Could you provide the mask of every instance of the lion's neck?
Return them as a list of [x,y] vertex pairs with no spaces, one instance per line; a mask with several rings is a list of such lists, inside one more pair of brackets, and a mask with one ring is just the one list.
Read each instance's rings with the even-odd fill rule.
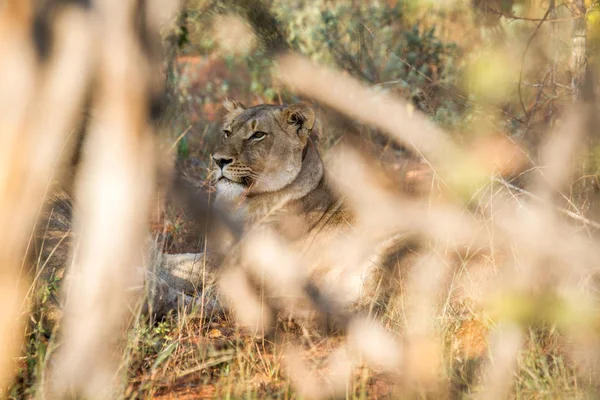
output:
[[317,187],[323,176],[324,168],[322,160],[317,150],[312,141],[309,141],[305,149],[302,164],[302,168],[294,180],[288,185],[276,193],[270,193],[278,197],[279,201],[287,202],[305,197]]

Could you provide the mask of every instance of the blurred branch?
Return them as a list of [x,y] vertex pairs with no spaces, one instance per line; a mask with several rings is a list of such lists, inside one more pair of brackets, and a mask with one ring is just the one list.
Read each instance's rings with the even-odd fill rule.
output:
[[87,12],[77,7],[63,7],[60,14],[51,20],[51,28],[56,39],[46,61],[42,63],[33,45],[34,41],[31,36],[30,1],[9,1],[5,8],[0,7],[0,55],[3,61],[0,65],[0,92],[3,98],[0,104],[0,226],[4,227],[0,233],[0,303],[2,307],[0,318],[0,391],[15,372],[11,365],[20,347],[22,330],[20,324],[24,312],[22,308],[27,280],[22,270],[27,240],[32,231],[48,187],[56,174],[58,156],[73,129],[77,127],[90,78],[90,65],[93,55],[89,53],[91,36]]
[[237,222],[232,220],[229,216],[217,208],[212,207],[212,200],[209,194],[196,188],[184,178],[180,165],[177,164],[172,178],[170,194],[171,198],[183,206],[186,211],[190,214],[196,225],[196,229],[198,233],[203,234],[208,231],[208,227],[213,226],[218,223],[224,224],[237,241],[242,235],[242,228]]
[[[556,211],[576,221],[581,222],[585,225],[598,229],[600,229],[600,223],[586,218],[580,215],[566,209],[557,206],[554,207]],[[526,190],[512,184],[501,178],[493,178],[494,181],[503,185],[509,189],[520,194],[526,195],[528,197],[538,202],[542,203],[546,203],[546,200]]]
[[290,49],[285,35],[280,23],[274,15],[264,3],[263,1],[255,0],[223,0],[225,10],[230,9],[238,13],[248,21],[264,47],[268,56],[273,57]]
[[[387,132],[402,144],[408,145],[415,150],[436,168],[440,168],[444,171],[450,171],[450,166],[455,167],[458,159],[458,148],[448,135],[419,113],[413,112],[407,103],[387,93],[377,93],[353,79],[341,75],[330,69],[317,66],[305,59],[295,56],[286,56],[279,59],[279,75],[283,82],[299,92],[312,97],[338,110],[379,128]],[[327,91],[323,91],[323,87],[328,87]],[[361,99],[360,104],[355,99]]]
[[489,7],[484,8],[479,8],[483,11],[491,13],[496,15],[510,20],[514,20],[534,22],[560,22],[571,21],[576,19],[579,17],[555,18],[533,18],[518,16],[511,14],[506,14],[499,11]]
[[[68,395],[89,398],[106,398],[119,397],[117,373],[121,365],[120,355],[115,350],[125,337],[123,329],[131,319],[143,293],[144,277],[137,268],[143,264],[141,251],[147,232],[150,200],[155,184],[155,146],[152,121],[160,114],[159,99],[163,89],[159,74],[161,47],[159,29],[177,9],[179,2],[159,5],[151,0],[99,2],[85,13],[89,21],[83,21],[77,30],[67,30],[69,37],[78,37],[87,32],[91,40],[86,48],[91,53],[94,88],[91,107],[93,113],[85,139],[80,171],[77,177],[76,193],[77,205],[73,228],[79,242],[71,248],[71,266],[62,288],[64,305],[60,351],[52,365],[51,379],[45,388],[48,397],[64,397]],[[63,107],[69,101],[61,101],[54,107]]]

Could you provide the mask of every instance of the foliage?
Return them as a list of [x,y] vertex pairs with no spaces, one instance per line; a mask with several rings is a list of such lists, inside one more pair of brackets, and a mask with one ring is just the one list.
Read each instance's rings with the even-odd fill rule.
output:
[[[460,72],[457,67],[460,54],[458,47],[454,43],[446,42],[438,36],[435,25],[428,26],[411,17],[409,3],[405,0],[393,2],[329,2],[322,0],[301,3],[285,0],[274,0],[268,3],[284,31],[290,48],[320,63],[340,68],[382,91],[393,91],[413,101],[418,108],[426,112],[444,125],[452,126],[458,122],[460,105],[440,87],[453,84]],[[189,104],[191,109],[198,109],[228,96],[238,98],[248,103],[273,102],[284,100],[294,100],[294,95],[281,90],[273,80],[270,71],[272,62],[265,47],[259,45],[245,55],[222,54],[223,68],[229,71],[198,86],[184,79],[178,82],[180,89],[180,101]],[[200,2],[195,10],[188,10],[185,24],[191,44],[182,46],[182,53],[202,54],[209,63],[219,64],[214,57],[220,51],[212,31],[212,14],[207,12],[207,4]]]
[[412,99],[418,99],[427,85],[449,81],[455,72],[453,69],[453,59],[459,55],[455,44],[443,42],[437,35],[435,26],[426,28],[418,21],[413,22],[407,12],[408,8],[406,1],[399,1],[394,4],[371,2],[325,2],[321,0],[313,2],[300,9],[292,10],[296,6],[289,2],[277,2],[276,10],[286,25],[289,33],[289,40],[293,48],[319,62],[334,65],[372,85],[402,88]]
[[9,398],[16,398],[31,397],[35,395],[37,389],[36,384],[43,381],[44,370],[47,366],[47,362],[55,347],[55,343],[52,339],[51,334],[53,334],[51,326],[48,322],[48,315],[53,312],[53,306],[49,304],[57,299],[59,295],[59,286],[61,279],[52,274],[48,281],[40,285],[37,291],[32,294],[30,301],[33,303],[31,307],[31,315],[27,330],[25,344],[24,355],[20,361],[16,381],[8,395]]

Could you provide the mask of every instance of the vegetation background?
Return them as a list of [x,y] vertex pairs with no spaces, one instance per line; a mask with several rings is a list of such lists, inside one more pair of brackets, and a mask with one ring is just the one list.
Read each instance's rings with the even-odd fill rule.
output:
[[[435,1],[262,0],[256,1],[189,0],[177,16],[176,25],[161,32],[166,51],[162,66],[166,87],[158,133],[165,152],[175,154],[185,178],[201,189],[210,192],[210,153],[220,138],[221,102],[231,97],[247,105],[309,101],[319,109],[322,125],[316,134],[324,157],[348,138],[360,141],[376,165],[388,172],[400,190],[425,201],[458,203],[463,213],[485,214],[487,195],[504,190],[513,198],[547,204],[596,247],[600,207],[598,200],[600,159],[597,128],[598,59],[600,48],[600,3],[593,1],[513,1],[509,0]],[[568,301],[536,277],[523,291],[508,290],[491,300],[477,301],[478,295],[462,296],[458,281],[464,278],[473,282],[474,291],[485,291],[477,267],[497,278],[510,256],[471,249],[458,255],[448,288],[436,298],[433,333],[440,348],[419,347],[401,378],[384,369],[366,363],[354,370],[344,396],[351,398],[425,397],[438,398],[504,397],[515,398],[596,398],[599,394],[598,300],[596,288]],[[120,370],[124,398],[300,398],[306,396],[282,366],[283,349],[267,340],[254,338],[237,325],[233,317],[208,317],[199,312],[180,312],[159,321],[139,317],[129,334]],[[411,112],[422,112],[470,155],[453,166],[455,178],[440,179],[436,169],[407,143],[398,144],[377,128],[349,118],[283,83],[277,74],[277,54],[290,50],[357,80],[378,94],[390,94],[406,101]],[[17,378],[5,394],[10,398],[36,397],[53,349],[51,330],[44,324],[45,304],[57,292],[58,278],[30,297],[35,307],[18,367]],[[568,118],[573,106],[585,112],[584,135],[573,135],[580,149],[577,157],[560,159],[560,170],[567,171],[568,183],[554,190],[549,198],[538,197],[531,188],[544,172],[544,146]],[[164,200],[161,192],[154,203],[152,230],[170,253],[195,252],[202,243],[183,208]],[[315,377],[327,377],[329,357],[345,339],[341,333],[326,335],[285,319],[278,325],[279,335],[300,342],[300,351]],[[503,354],[491,351],[493,340],[505,340],[506,327],[517,326],[521,333],[513,367],[507,367],[508,375],[494,375],[486,365],[503,365]],[[390,334],[405,338],[408,325],[402,292],[399,300],[376,313]],[[569,258],[540,258],[535,264],[550,275],[555,261],[570,269]],[[407,270],[396,277],[399,288],[411,280]],[[508,382],[504,390],[489,383],[490,379]],[[594,270],[584,280],[592,286],[598,278]],[[583,363],[573,348],[589,355]],[[432,361],[440,350],[440,363]]]

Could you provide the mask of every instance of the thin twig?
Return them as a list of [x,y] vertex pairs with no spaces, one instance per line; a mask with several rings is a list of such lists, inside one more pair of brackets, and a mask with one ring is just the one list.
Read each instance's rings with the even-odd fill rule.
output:
[[518,16],[504,14],[497,10],[488,7],[483,11],[486,11],[504,18],[512,20],[516,20],[532,22],[563,22],[572,21],[578,18],[578,17],[554,18],[550,19],[538,18],[533,18]]
[[535,38],[542,24],[546,21],[548,16],[555,6],[554,0],[551,0],[548,9],[542,18],[537,25],[533,33],[528,40],[525,48],[522,55],[521,63],[521,67],[519,75],[518,92],[520,104],[523,111],[525,118],[527,115],[527,110],[524,104],[521,91],[523,74],[526,55],[534,38]]
[[[555,206],[555,210],[573,219],[600,230],[600,223],[586,218],[580,215],[568,210],[561,207]],[[493,180],[520,194],[523,194],[539,202],[545,202],[545,200],[538,196],[528,191],[518,187],[508,182],[503,179],[495,177]]]
[[187,129],[181,134],[180,134],[176,140],[172,145],[169,150],[170,151],[172,151],[179,142],[191,129],[193,125],[189,125]]

